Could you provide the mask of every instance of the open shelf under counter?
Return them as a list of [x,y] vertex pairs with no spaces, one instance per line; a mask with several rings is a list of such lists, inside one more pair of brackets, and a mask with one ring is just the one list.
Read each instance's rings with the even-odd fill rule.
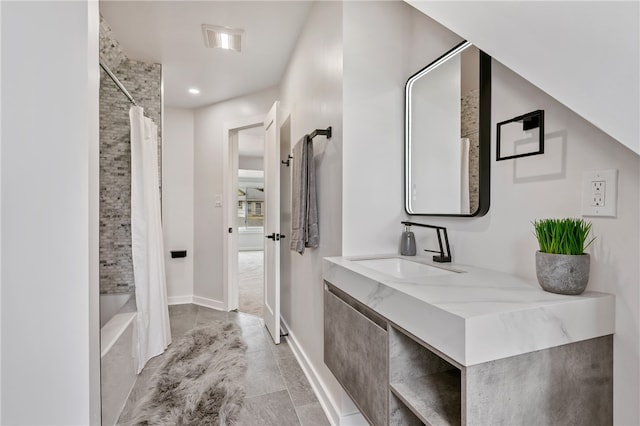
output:
[[390,391],[402,401],[424,424],[433,426],[448,425],[461,425],[461,370],[454,369],[419,377],[412,378],[402,382],[390,383]]
[[[403,404],[423,423],[427,425],[461,425],[461,411],[462,392],[461,369],[451,363],[416,340],[406,332],[391,325],[388,329],[389,335],[389,383],[390,393],[396,396],[399,401],[389,400],[393,404]],[[390,423],[394,424],[394,419],[390,419]]]

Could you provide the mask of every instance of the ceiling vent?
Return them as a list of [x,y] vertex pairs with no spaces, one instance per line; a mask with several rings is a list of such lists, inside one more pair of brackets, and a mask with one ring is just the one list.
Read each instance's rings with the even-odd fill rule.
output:
[[203,24],[202,26],[205,45],[208,48],[218,48],[228,50],[232,50],[237,52],[241,52],[242,42],[242,37],[245,30]]

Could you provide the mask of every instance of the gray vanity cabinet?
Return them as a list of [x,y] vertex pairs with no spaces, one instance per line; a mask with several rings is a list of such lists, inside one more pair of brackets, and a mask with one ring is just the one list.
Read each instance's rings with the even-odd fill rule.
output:
[[359,303],[344,293],[327,284],[324,293],[324,359],[325,363],[370,423],[374,425],[387,425],[388,407],[388,337],[385,322],[374,312]]
[[545,349],[474,365],[463,366],[329,283],[325,281],[324,304],[324,361],[368,421],[374,426],[453,425],[475,426],[520,424],[527,425],[611,425],[613,417],[613,336],[609,335]]
[[[324,335],[324,361],[372,426],[389,426],[588,425],[613,425],[613,339],[615,312],[615,297],[604,293],[587,292],[579,296],[562,296],[544,292],[509,275],[464,265],[457,273],[431,275],[418,265],[407,265],[403,259],[386,256],[356,259],[342,257],[325,258]],[[415,268],[426,275],[414,278],[400,278],[394,268]]]
[[567,425],[613,425],[613,336],[609,335],[467,367],[465,371],[464,415],[466,426],[480,426],[492,424]]

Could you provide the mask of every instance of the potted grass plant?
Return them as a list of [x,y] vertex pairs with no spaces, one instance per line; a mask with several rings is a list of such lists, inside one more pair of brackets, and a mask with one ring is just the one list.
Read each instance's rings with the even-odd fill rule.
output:
[[536,273],[539,284],[546,291],[559,294],[572,295],[580,294],[585,290],[589,278],[590,256],[583,251],[596,239],[588,237],[591,231],[591,224],[582,219],[567,218],[563,219],[542,219],[533,222],[534,233],[538,241],[540,250],[536,252]]

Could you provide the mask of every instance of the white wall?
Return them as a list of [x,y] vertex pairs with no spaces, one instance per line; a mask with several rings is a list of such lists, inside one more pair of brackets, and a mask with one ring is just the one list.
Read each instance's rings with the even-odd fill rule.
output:
[[[426,58],[438,56],[459,42],[460,38],[402,2],[318,2],[314,6],[297,46],[282,84],[282,121],[290,125],[292,143],[297,142],[302,135],[316,128],[333,127],[334,136],[328,143],[321,136],[315,139],[314,144],[318,181],[318,200],[320,212],[320,249],[308,249],[303,256],[293,253],[290,258],[291,274],[282,278],[281,298],[282,315],[295,346],[300,348],[304,362],[324,391],[320,397],[326,405],[332,423],[365,421],[352,413],[357,411],[323,362],[323,321],[321,259],[326,256],[397,252],[403,217],[402,186],[404,85],[408,77],[428,62]],[[427,32],[431,44],[415,42],[414,36]],[[431,30],[434,26],[441,29],[439,33]],[[283,209],[285,221],[289,210]]]
[[238,165],[239,169],[252,170],[264,170],[264,161],[263,157],[244,156],[240,156]]
[[[542,156],[492,163],[491,208],[485,217],[472,219],[462,218],[412,217],[415,221],[448,226],[454,261],[504,271],[535,281],[534,256],[536,242],[531,233],[531,221],[537,217],[580,216],[580,183],[583,170],[615,168],[620,169],[618,219],[591,218],[598,240],[591,249],[592,263],[589,290],[610,292],[617,296],[614,374],[615,424],[640,424],[638,407],[640,378],[640,293],[637,285],[639,281],[640,235],[640,158],[630,150],[498,62],[493,60],[492,145],[495,145],[495,123],[541,107],[546,111],[546,153]],[[344,5],[344,112],[343,255],[356,255],[397,251],[401,228],[398,221],[406,217],[402,212],[402,89],[407,77],[456,44],[461,39],[437,23],[412,14],[407,51],[402,56],[395,51],[403,49],[400,37],[374,37],[380,22],[397,36],[401,31],[402,10],[385,14],[386,8],[399,7],[392,2],[368,3],[352,2]],[[427,230],[417,230],[418,249],[438,247],[435,235]],[[365,202],[373,206],[366,218],[360,213]],[[612,109],[621,114],[629,113],[623,105],[613,104]],[[398,64],[408,55],[403,78]],[[366,7],[367,23],[358,22]],[[391,206],[378,204],[378,199],[387,200]],[[367,132],[368,127],[375,129],[381,133]]]
[[237,121],[244,118],[265,115],[278,97],[277,87],[264,91],[201,108],[194,112],[194,248],[193,252],[194,272],[194,296],[214,306],[223,306],[224,289],[223,276],[223,244],[227,231],[224,227],[222,207],[215,207],[215,195],[223,196],[223,165],[225,160],[223,156],[224,138],[223,130],[225,123]]
[[410,29],[408,25],[410,7],[401,2],[345,2],[343,8],[344,50],[344,126],[343,183],[343,229],[342,242],[344,255],[354,255],[375,252],[393,252],[397,250],[401,228],[402,200],[402,166],[404,85],[406,81],[406,50],[402,48],[402,43],[409,39]]
[[402,227],[400,223],[404,218],[403,207],[404,88],[407,79],[436,58],[460,42],[460,38],[404,2],[344,2],[344,123],[343,206],[343,255],[358,255],[376,253],[393,253],[398,251]]
[[[323,302],[322,257],[341,255],[342,215],[342,75],[342,4],[337,2],[316,2],[312,7],[308,20],[300,36],[281,85],[281,114],[279,126],[290,119],[291,143],[296,144],[306,133],[332,126],[333,137],[329,140],[321,136],[316,137],[313,142],[316,171],[320,239],[318,248],[306,250],[304,254],[290,253],[291,273],[282,279],[281,298],[281,314],[290,335],[302,352],[305,366],[315,371],[316,377],[327,392],[323,397],[333,399],[329,404],[342,412],[343,391],[323,362]],[[291,168],[282,167],[281,179],[290,179]],[[289,193],[280,195],[290,202],[291,197]],[[284,214],[291,210],[283,209]]]
[[99,338],[97,265],[98,99],[98,2],[2,2],[2,224],[2,420],[2,424],[99,424]]
[[[616,294],[616,334],[614,340],[614,419],[616,424],[640,424],[640,410],[636,402],[640,399],[640,292],[637,285],[639,281],[640,235],[640,157],[629,149],[512,71],[494,60],[492,82],[492,158],[495,158],[495,123],[535,109],[545,109],[546,146],[544,155],[503,162],[492,161],[490,212],[485,217],[476,219],[412,218],[427,223],[445,225],[449,230],[454,261],[509,272],[536,282],[533,254],[538,246],[531,233],[531,221],[538,218],[549,217],[580,216],[581,177],[583,171],[613,168],[620,170],[618,218],[589,218],[599,239],[590,250],[592,256],[591,277],[588,289]],[[435,235],[425,230],[416,232],[419,249],[437,247]],[[490,45],[497,51],[511,43],[512,37],[507,37],[493,25],[492,29],[499,40]],[[631,111],[624,102],[611,102],[607,108],[621,116],[630,116]],[[420,40],[441,39],[443,29],[431,28],[433,36],[423,31]],[[613,68],[604,73],[605,79],[616,80],[621,70]],[[563,78],[573,76],[572,67],[554,71]],[[592,47],[587,44],[576,47],[578,51]],[[559,46],[566,42],[566,36],[556,41]],[[474,10],[473,16],[484,16],[482,12]]]
[[638,121],[640,114],[640,3],[636,1],[618,2],[602,1],[541,2],[537,1],[487,2],[405,0],[473,43],[634,151],[640,154],[640,125]]
[[[593,232],[598,238],[589,251],[592,255],[590,280],[587,290],[608,292],[616,295],[616,333],[614,337],[614,424],[640,424],[640,411],[637,403],[640,399],[640,300],[638,260],[640,256],[640,186],[640,157],[496,61],[492,63],[492,141],[495,141],[495,123],[534,109],[545,109],[545,154],[511,161],[492,162],[491,191],[491,206],[488,215],[475,219],[423,218],[423,222],[441,225],[448,227],[454,261],[512,273],[536,283],[534,256],[537,244],[531,232],[531,220],[548,217],[580,217],[581,178],[583,170],[619,169],[618,218],[587,218],[593,225]],[[438,244],[427,231],[417,231],[418,249]],[[492,158],[495,158],[495,143],[492,143]]]
[[[194,255],[194,114],[192,110],[165,108],[164,113],[163,142],[162,193],[162,211],[166,270],[167,292],[170,303],[187,300],[193,295],[194,283],[194,267],[193,263]],[[169,253],[173,250],[187,250],[187,257],[172,259]]]

